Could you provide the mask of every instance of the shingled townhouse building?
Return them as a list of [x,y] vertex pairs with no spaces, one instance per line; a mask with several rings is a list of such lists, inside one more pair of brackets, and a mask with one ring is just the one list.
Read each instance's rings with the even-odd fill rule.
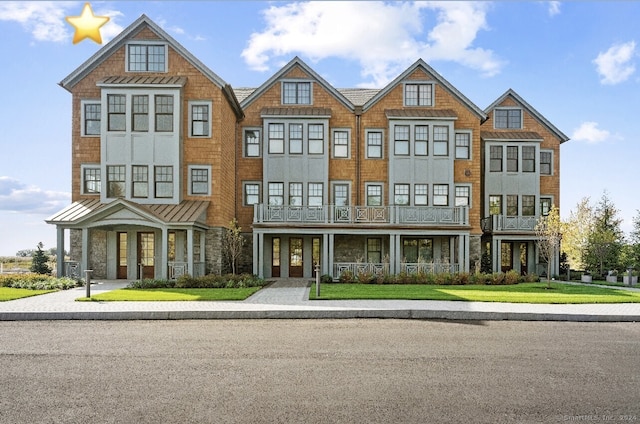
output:
[[534,228],[538,218],[559,202],[560,144],[569,139],[511,89],[483,111],[421,59],[382,89],[336,89],[297,56],[258,88],[233,88],[144,15],[59,83],[72,94],[72,203],[46,221],[57,226],[59,252],[65,251],[65,233],[69,231],[71,262],[58,255],[58,273],[70,275],[91,268],[95,279],[175,278],[184,273],[195,275],[225,272],[223,233],[235,217],[248,239],[243,269],[265,278],[312,277],[317,264],[321,273],[337,278],[344,272],[474,272],[484,251],[490,253],[494,270],[537,272],[539,265]]

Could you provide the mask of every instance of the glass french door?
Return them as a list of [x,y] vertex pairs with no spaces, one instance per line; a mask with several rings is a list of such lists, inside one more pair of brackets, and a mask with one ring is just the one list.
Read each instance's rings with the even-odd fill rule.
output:
[[127,279],[127,259],[128,255],[127,242],[127,233],[123,232],[119,232],[117,235],[117,279]]
[[[138,278],[154,278],[155,274],[155,246],[154,233],[140,232],[142,233],[138,233],[138,262],[142,269],[142,276]],[[140,274],[140,266],[137,273]]]
[[295,278],[299,278],[303,277],[303,238],[289,238],[289,251],[290,255],[289,266],[289,276]]

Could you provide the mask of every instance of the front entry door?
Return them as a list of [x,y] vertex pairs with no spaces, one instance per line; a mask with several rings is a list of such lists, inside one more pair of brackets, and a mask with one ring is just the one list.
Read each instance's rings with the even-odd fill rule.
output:
[[513,269],[513,243],[507,242],[502,242],[501,247],[501,271],[506,273],[508,271]]
[[289,269],[289,276],[295,278],[303,278],[303,238],[289,238],[289,250],[290,254]]
[[127,279],[127,258],[128,254],[127,243],[127,233],[121,232],[117,234],[118,241],[117,248],[117,279]]
[[277,278],[281,276],[280,267],[280,238],[273,238],[272,241],[272,277]]
[[140,269],[138,271],[139,278],[154,278],[155,274],[155,250],[154,233],[138,233],[138,262],[142,267],[142,276],[139,275]]

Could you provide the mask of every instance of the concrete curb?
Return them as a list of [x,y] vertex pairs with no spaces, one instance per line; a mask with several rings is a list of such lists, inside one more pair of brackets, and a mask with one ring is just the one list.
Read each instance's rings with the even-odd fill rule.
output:
[[640,321],[640,316],[634,315],[608,315],[532,313],[434,310],[401,309],[395,310],[383,309],[379,310],[373,309],[349,310],[262,310],[240,311],[105,311],[99,312],[91,311],[79,312],[0,312],[0,321],[32,321],[55,320],[195,320],[199,319],[220,320],[243,319],[393,319],[441,320],[464,321],[555,321],[578,322],[635,322]]

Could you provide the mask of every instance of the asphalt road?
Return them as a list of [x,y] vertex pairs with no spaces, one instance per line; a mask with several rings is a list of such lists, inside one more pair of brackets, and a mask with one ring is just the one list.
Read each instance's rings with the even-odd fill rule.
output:
[[0,423],[363,423],[640,422],[640,324],[630,323],[480,322],[446,322],[406,320],[307,320],[223,321],[106,321],[0,322]]

